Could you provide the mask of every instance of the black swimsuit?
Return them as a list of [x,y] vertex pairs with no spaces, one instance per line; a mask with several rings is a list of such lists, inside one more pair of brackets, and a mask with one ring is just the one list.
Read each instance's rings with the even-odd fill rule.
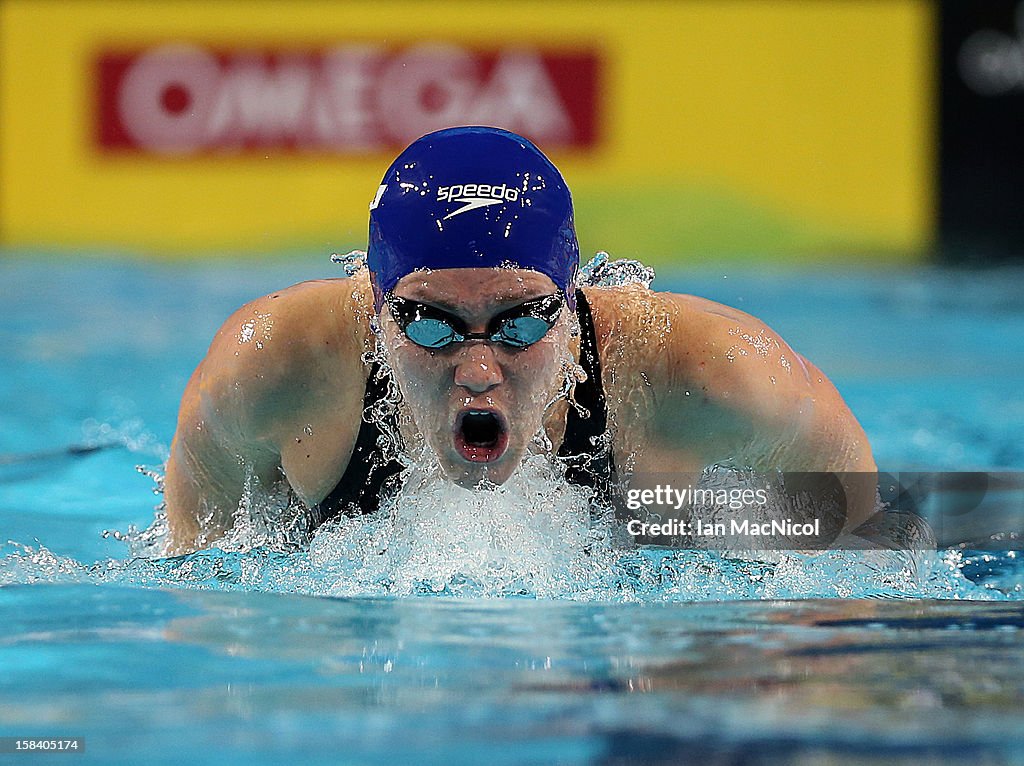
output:
[[[595,500],[611,505],[615,503],[616,478],[614,460],[609,446],[600,442],[607,429],[607,407],[602,385],[600,360],[598,355],[592,313],[583,292],[576,290],[577,314],[581,332],[581,364],[588,378],[575,386],[573,397],[577,406],[570,405],[567,414],[565,436],[557,454],[566,464],[566,479],[571,483],[595,490]],[[347,469],[335,488],[312,511],[313,528],[340,514],[372,513],[378,509],[381,497],[397,489],[397,477],[403,468],[397,460],[382,460],[377,446],[383,432],[398,433],[397,424],[393,414],[383,431],[376,419],[363,419]],[[366,384],[363,405],[364,413],[386,396],[390,381],[375,361]]]

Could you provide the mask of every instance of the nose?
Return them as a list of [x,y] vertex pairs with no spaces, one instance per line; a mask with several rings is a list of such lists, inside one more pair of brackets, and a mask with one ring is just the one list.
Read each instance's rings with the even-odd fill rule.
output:
[[503,374],[494,351],[486,342],[471,342],[459,351],[460,355],[455,369],[454,380],[456,385],[464,388],[473,393],[483,393],[501,384],[504,380]]

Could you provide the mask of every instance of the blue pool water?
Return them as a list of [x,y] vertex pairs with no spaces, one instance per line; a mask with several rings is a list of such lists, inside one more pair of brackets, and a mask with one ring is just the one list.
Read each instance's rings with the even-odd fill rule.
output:
[[[1024,762],[1024,568],[1015,552],[955,550],[865,558],[852,552],[767,562],[734,561],[709,553],[647,549],[609,558],[591,578],[483,587],[454,580],[401,590],[382,584],[380,569],[346,567],[322,552],[235,549],[167,560],[135,556],[113,530],[144,529],[153,521],[154,484],[136,465],[158,470],[166,456],[181,391],[218,325],[240,303],[294,281],[335,275],[326,259],[168,266],[98,258],[59,261],[28,255],[0,261],[1,338],[5,356],[0,388],[0,736],[82,736],[86,753],[52,757],[60,762],[379,763],[859,763]],[[655,287],[699,294],[758,315],[831,376],[869,433],[879,465],[894,470],[1024,470],[1024,342],[1021,271],[763,272],[730,269],[661,275]],[[118,444],[89,454],[67,455],[67,445]],[[395,596],[391,592],[442,591],[442,596]],[[524,593],[532,597],[480,598],[497,593]]]

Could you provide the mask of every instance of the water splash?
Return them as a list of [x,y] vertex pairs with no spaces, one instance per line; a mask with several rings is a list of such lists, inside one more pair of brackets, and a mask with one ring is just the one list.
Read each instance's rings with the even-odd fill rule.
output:
[[607,252],[599,251],[591,260],[580,269],[578,280],[580,286],[610,287],[630,285],[634,284],[649,288],[655,277],[655,270],[639,261],[628,259],[618,259],[612,260]]
[[[666,603],[774,599],[846,598],[1023,601],[1024,568],[1013,552],[966,552],[950,550],[920,554],[919,575],[913,575],[903,552],[831,551],[817,555],[786,553],[773,563],[729,558],[719,552],[644,548],[618,553],[605,569],[596,561],[591,569],[564,567],[551,578],[538,577],[536,573],[497,566],[468,575],[457,569],[446,573],[436,569],[434,578],[418,579],[403,574],[392,580],[385,565],[369,565],[373,547],[361,548],[359,561],[331,560],[326,549],[286,552],[264,548],[230,552],[212,549],[172,558],[106,559],[88,564],[55,553],[42,545],[31,546],[10,542],[0,546],[0,586],[41,583],[60,584],[85,583],[122,586],[230,591],[255,591],[314,596],[374,597],[404,595],[483,596],[510,596],[596,602]],[[381,519],[368,521],[343,533],[370,546],[380,535]]]
[[369,589],[396,596],[423,592],[471,595],[527,595],[550,598],[574,590],[574,585],[611,566],[615,557],[610,541],[611,526],[603,516],[593,517],[588,491],[565,483],[563,472],[543,456],[528,456],[509,480],[499,487],[478,491],[465,490],[445,480],[437,463],[419,461],[391,505],[366,518],[339,518],[321,528],[310,546],[310,560],[324,569],[345,562],[330,592],[335,595],[355,595]]
[[364,269],[366,264],[367,252],[360,250],[353,250],[348,253],[342,254],[335,253],[330,256],[331,262],[342,266],[343,271],[346,277],[352,277]]
[[436,464],[422,460],[393,502],[370,516],[336,518],[318,529],[308,546],[298,545],[287,521],[301,506],[291,496],[250,484],[235,527],[216,547],[184,556],[162,557],[159,552],[166,535],[166,517],[160,512],[151,528],[112,535],[126,544],[129,556],[88,563],[59,555],[42,544],[26,545],[10,542],[0,547],[0,586],[35,583],[87,583],[147,587],[269,592],[335,597],[368,597],[426,595],[541,598],[599,602],[681,602],[759,599],[854,598],[1024,600],[1024,564],[1014,551],[832,550],[821,552],[774,551],[752,556],[735,552],[628,546],[609,509],[594,508],[586,490],[565,483],[561,467],[535,454],[502,487],[472,493],[444,481]]

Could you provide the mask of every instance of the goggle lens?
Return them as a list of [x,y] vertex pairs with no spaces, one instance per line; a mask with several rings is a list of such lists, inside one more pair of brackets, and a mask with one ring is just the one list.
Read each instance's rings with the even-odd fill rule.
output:
[[494,317],[487,333],[469,333],[461,319],[437,308],[388,293],[385,297],[392,315],[406,336],[413,342],[422,347],[436,350],[470,339],[481,339],[502,343],[513,348],[525,348],[541,340],[554,325],[564,303],[564,297],[561,292],[528,301]]
[[439,319],[427,318],[413,319],[403,328],[406,336],[416,344],[426,348],[435,349],[443,348],[455,342],[463,340],[462,336],[455,332],[451,325]]
[[537,342],[550,330],[551,325],[541,318],[532,316],[522,316],[522,317],[506,319],[499,325],[498,332],[490,339],[502,342],[515,347],[525,347]]

